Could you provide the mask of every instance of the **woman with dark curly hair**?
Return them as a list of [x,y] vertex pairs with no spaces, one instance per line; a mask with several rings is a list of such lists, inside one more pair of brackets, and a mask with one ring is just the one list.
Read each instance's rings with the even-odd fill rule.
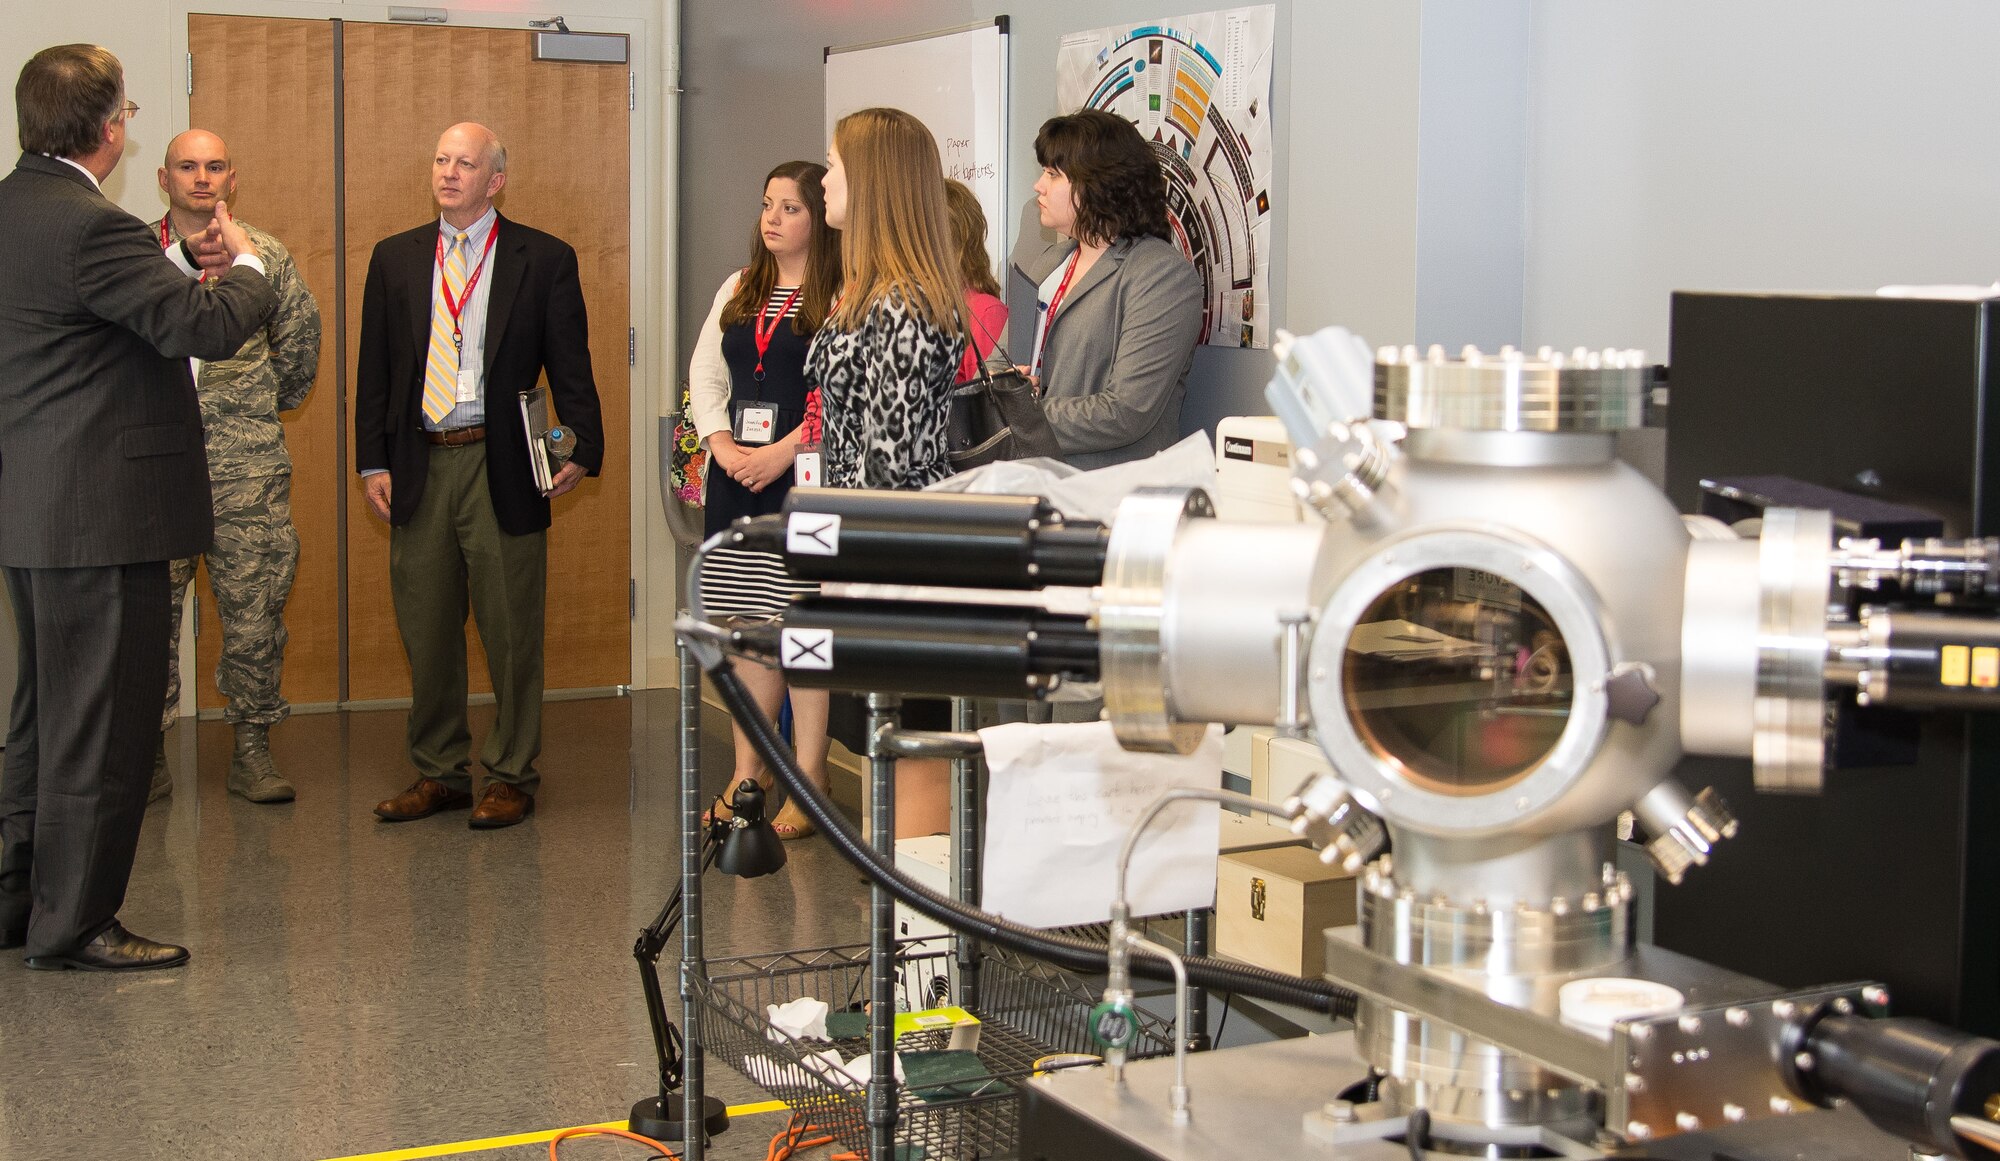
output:
[[1199,276],[1171,239],[1166,210],[1166,187],[1157,155],[1132,124],[1110,112],[1085,110],[1051,119],[1040,128],[1034,148],[1043,172],[1035,185],[1041,225],[1061,237],[1053,247],[1028,231],[1014,249],[1012,264],[1039,287],[1033,361],[1027,369],[1041,389],[1048,419],[1068,463],[1086,470],[1146,457],[1176,442],[1187,376],[1202,328],[1203,294]]

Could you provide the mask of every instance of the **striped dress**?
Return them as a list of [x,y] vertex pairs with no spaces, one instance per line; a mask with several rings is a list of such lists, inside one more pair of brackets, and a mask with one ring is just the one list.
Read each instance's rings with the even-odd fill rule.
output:
[[[721,352],[730,373],[732,413],[736,403],[760,402],[778,408],[776,430],[782,438],[803,421],[807,388],[803,364],[811,336],[796,334],[789,322],[797,310],[792,287],[777,287],[761,313],[765,326],[776,324],[762,361],[764,377],[757,379],[756,319],[748,319],[721,330]],[[704,602],[711,616],[765,618],[780,615],[793,596],[814,594],[817,586],[790,580],[778,555],[769,552],[719,549],[709,555],[702,575]],[[779,512],[792,484],[789,474],[754,494],[714,467],[712,460],[706,481],[705,526],[711,536],[739,518]]]

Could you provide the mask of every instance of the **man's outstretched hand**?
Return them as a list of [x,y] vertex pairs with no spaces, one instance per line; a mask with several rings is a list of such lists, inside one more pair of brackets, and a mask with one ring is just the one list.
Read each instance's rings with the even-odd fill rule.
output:
[[219,275],[227,271],[237,256],[247,253],[254,254],[254,247],[243,228],[235,223],[226,202],[218,202],[216,212],[208,226],[190,245],[197,264],[206,272]]

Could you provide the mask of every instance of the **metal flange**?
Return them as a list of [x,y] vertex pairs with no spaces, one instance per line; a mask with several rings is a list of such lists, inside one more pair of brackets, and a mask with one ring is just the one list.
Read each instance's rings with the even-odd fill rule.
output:
[[1171,693],[1165,681],[1162,635],[1170,556],[1180,528],[1187,519],[1215,516],[1208,493],[1198,488],[1147,487],[1136,490],[1119,505],[1108,543],[1098,616],[1102,681],[1106,714],[1121,745],[1128,750],[1191,754],[1206,735],[1207,723],[1177,721],[1170,710]]
[[1380,349],[1376,360],[1374,417],[1403,423],[1413,430],[1558,433],[1608,433],[1644,427],[1646,401],[1655,383],[1655,373],[1640,351],[1578,349],[1567,356],[1544,348],[1531,357],[1509,346],[1492,355],[1467,346],[1458,359],[1448,359],[1439,346],[1421,354],[1413,347]]
[[1817,793],[1822,786],[1826,744],[1827,617],[1832,585],[1832,517],[1824,510],[1773,508],[1764,512],[1759,542],[1758,575],[1759,592],[1756,695],[1753,704],[1752,760],[1754,784],[1761,791]]

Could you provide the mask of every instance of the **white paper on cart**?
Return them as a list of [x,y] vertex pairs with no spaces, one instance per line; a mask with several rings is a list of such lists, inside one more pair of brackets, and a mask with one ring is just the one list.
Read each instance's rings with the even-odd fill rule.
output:
[[[982,907],[1016,921],[1041,928],[1103,922],[1110,917],[1116,863],[1128,831],[1161,792],[1176,787],[1215,788],[1221,786],[1222,730],[1214,726],[1190,756],[1133,753],[1119,747],[1107,722],[1080,724],[1011,724],[980,730],[990,774],[986,803]],[[1219,805],[1186,800],[1166,807],[1141,838],[1127,879],[1135,917],[1213,906],[1215,900]]]

